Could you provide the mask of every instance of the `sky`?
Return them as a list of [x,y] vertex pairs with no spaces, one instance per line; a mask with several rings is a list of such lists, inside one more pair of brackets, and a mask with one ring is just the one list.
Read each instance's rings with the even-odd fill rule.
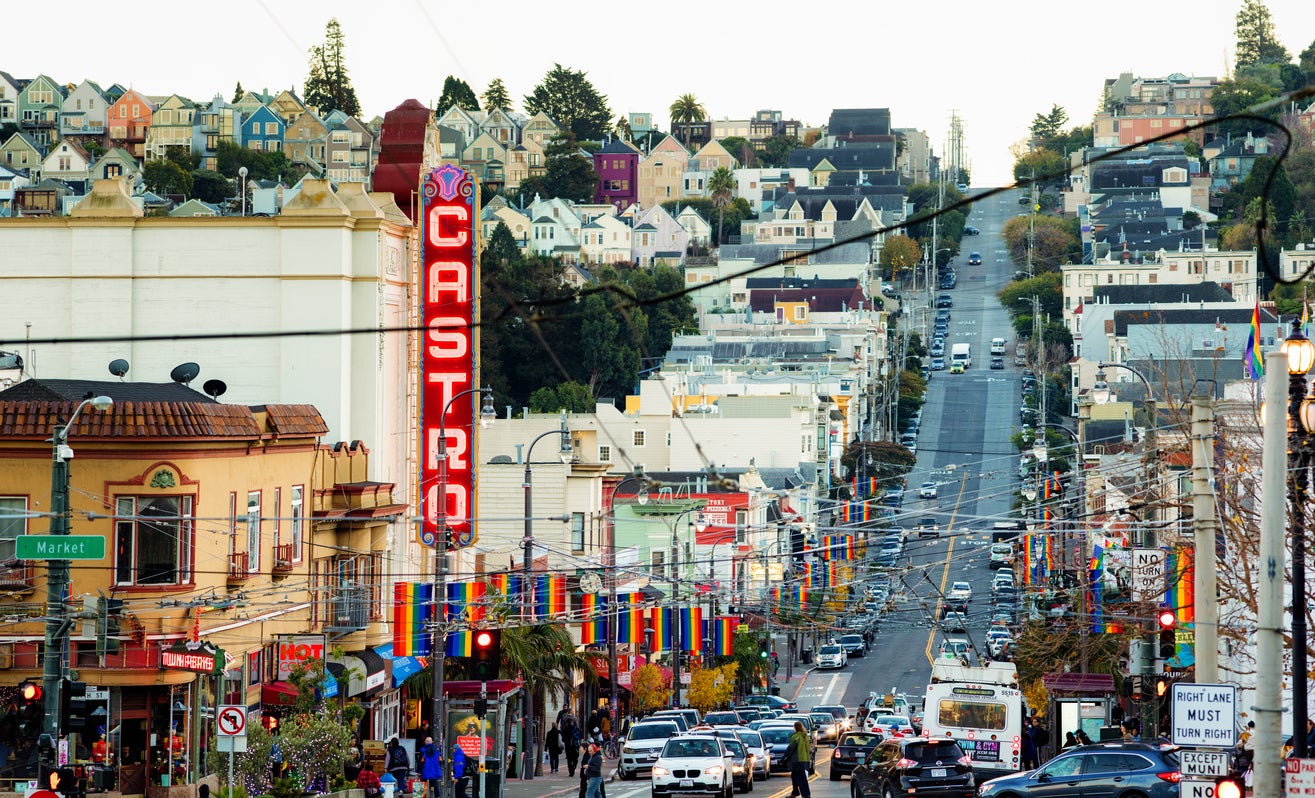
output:
[[[58,23],[42,3],[22,2],[6,10],[0,69],[22,79],[44,73],[64,84],[90,78],[105,86],[116,82],[154,95],[182,94],[196,101],[231,95],[238,80],[247,89],[303,88],[310,47],[322,42],[327,19],[338,18],[345,36],[347,66],[366,118],[381,115],[410,97],[432,106],[449,74],[465,79],[479,95],[493,78],[502,78],[517,106],[555,63],[586,72],[615,115],[646,110],[665,128],[670,104],[679,94],[694,93],[713,119],[746,119],[759,109],[775,109],[808,125],[824,125],[832,108],[889,107],[893,127],[924,129],[937,153],[943,153],[952,110],[962,118],[974,187],[1012,182],[1010,145],[1025,137],[1033,116],[1058,103],[1068,111],[1072,125],[1090,123],[1105,80],[1127,70],[1144,77],[1225,75],[1231,63],[1235,17],[1242,0],[1202,0],[1189,4],[1152,0],[1109,0],[1096,4],[1043,2],[1039,0],[926,0],[908,3],[838,0],[814,6],[807,2],[617,3],[550,4],[520,1],[455,3],[432,0],[229,0],[219,5],[137,0],[129,13],[108,13],[102,1],[66,0],[58,5]],[[1308,0],[1267,0],[1279,39],[1294,56],[1315,40],[1315,4]],[[201,10],[223,9],[223,20],[208,19]]]

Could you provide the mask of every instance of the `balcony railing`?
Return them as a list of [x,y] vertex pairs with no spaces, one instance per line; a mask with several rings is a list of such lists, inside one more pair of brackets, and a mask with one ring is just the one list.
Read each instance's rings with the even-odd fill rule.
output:
[[0,565],[0,588],[14,589],[31,588],[34,584],[34,570],[31,564],[26,563],[12,566]]
[[273,568],[274,573],[290,573],[293,569],[293,547],[291,543],[286,544],[282,544],[274,546],[275,556],[275,560]]
[[230,565],[228,577],[228,581],[239,581],[246,580],[249,576],[249,556],[248,552],[234,552],[230,554]]

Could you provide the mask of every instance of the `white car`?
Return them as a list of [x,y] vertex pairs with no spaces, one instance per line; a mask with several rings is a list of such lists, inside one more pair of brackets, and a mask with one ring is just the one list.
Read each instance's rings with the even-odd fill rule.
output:
[[847,656],[845,650],[838,644],[827,645],[822,646],[817,655],[816,660],[816,665],[818,669],[827,668],[842,668],[846,664]]
[[668,740],[652,769],[651,796],[684,795],[707,795],[719,798],[730,798],[733,791],[732,771],[733,757],[716,734],[703,733],[681,735]]
[[970,583],[965,581],[957,581],[952,584],[950,589],[947,594],[947,599],[953,602],[967,602],[971,600],[972,594],[972,589]]
[[997,571],[992,581],[992,589],[993,593],[1004,587],[1016,587],[1012,571],[1007,571],[1002,570]]
[[680,733],[678,725],[673,721],[651,721],[637,723],[632,726],[622,746],[620,761],[618,765],[618,774],[622,780],[634,779],[639,773],[650,771],[668,740]]
[[753,756],[753,767],[755,780],[767,780],[770,775],[770,751],[759,732],[742,727],[738,727],[733,731]]
[[881,715],[869,720],[869,730],[879,731],[890,736],[915,736],[914,728],[909,717],[897,715]]
[[937,485],[933,482],[923,482],[920,487],[919,496],[923,499],[933,499],[937,498]]
[[940,647],[940,658],[957,660],[961,662],[966,662],[970,661],[971,655],[971,646],[967,640],[955,638],[951,638],[945,640]]

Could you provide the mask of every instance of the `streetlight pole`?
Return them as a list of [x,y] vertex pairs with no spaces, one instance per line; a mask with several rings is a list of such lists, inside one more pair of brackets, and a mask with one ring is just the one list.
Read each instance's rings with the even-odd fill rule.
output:
[[1307,395],[1307,376],[1315,362],[1315,345],[1300,331],[1300,321],[1293,320],[1291,334],[1281,343],[1281,350],[1286,354],[1289,377],[1288,408],[1288,490],[1289,524],[1292,536],[1292,565],[1293,749],[1292,756],[1302,758],[1308,755],[1307,732],[1308,706],[1307,625],[1305,517],[1309,500],[1311,459],[1310,434],[1315,428],[1315,404]]
[[610,572],[610,598],[608,608],[608,627],[609,671],[610,697],[610,717],[612,730],[619,730],[619,702],[617,648],[618,642],[617,586],[619,579],[619,573],[616,567],[616,523],[615,498],[621,487],[632,481],[639,481],[641,486],[635,500],[641,505],[647,504],[649,497],[648,483],[643,474],[642,466],[636,466],[634,475],[621,480],[612,489],[608,504],[609,524],[609,541],[607,559]]
[[[532,451],[539,440],[554,435],[560,436],[561,442],[559,453],[563,464],[569,463],[574,453],[564,411],[560,421],[560,428],[542,433],[533,439],[527,450],[525,462],[523,483],[524,497],[524,523],[522,578],[522,623],[529,626],[534,624],[533,599],[533,587],[531,579],[533,557],[532,498]],[[533,716],[533,704],[529,686],[529,681],[527,677],[523,688],[522,703],[523,727],[518,739],[521,749],[521,777],[526,781],[534,778],[533,772],[537,764],[533,742],[537,740]]]
[[[432,717],[431,731],[441,751],[446,743],[444,732],[446,726],[444,688],[445,666],[446,584],[448,541],[447,500],[447,471],[448,461],[446,427],[446,417],[454,402],[463,397],[476,393],[482,393],[480,424],[487,429],[496,416],[491,387],[466,390],[453,395],[444,406],[439,418],[439,440],[438,444],[439,478],[438,502],[436,507],[435,564],[435,578],[433,596],[433,629],[431,647],[433,663]],[[440,786],[440,795],[445,796],[450,792],[451,776],[445,769]]]
[[[672,554],[671,583],[671,607],[679,612],[679,553],[678,532],[681,520],[691,513],[702,509],[703,505],[698,505],[686,509],[677,514],[672,526],[671,550]],[[673,674],[673,700],[676,707],[680,706],[681,651],[679,629],[679,623],[677,619],[675,634],[670,635],[673,642],[672,646]]]
[[[64,669],[63,643],[70,624],[65,597],[69,583],[69,559],[50,559],[47,570],[47,615],[43,651],[43,675],[44,707],[43,734],[48,735],[52,746],[58,742]],[[68,445],[69,432],[81,411],[88,405],[98,410],[106,410],[114,403],[110,396],[101,396],[81,400],[66,424],[55,426],[52,432],[52,466],[50,535],[65,536],[70,535],[70,479],[68,462],[73,456],[73,450]]]

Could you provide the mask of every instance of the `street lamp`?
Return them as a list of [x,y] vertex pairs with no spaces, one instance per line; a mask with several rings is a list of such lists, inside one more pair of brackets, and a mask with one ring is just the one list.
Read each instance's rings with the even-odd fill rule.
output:
[[238,168],[238,175],[240,178],[241,188],[241,214],[244,218],[246,214],[246,190],[248,170],[244,165]]
[[[49,559],[47,571],[47,605],[49,609],[42,652],[44,704],[43,734],[49,735],[52,743],[58,740],[64,664],[62,655],[63,641],[68,633],[67,605],[65,595],[69,582],[69,559]],[[69,433],[82,410],[89,405],[98,410],[104,411],[114,404],[111,397],[102,395],[80,401],[66,424],[55,426],[52,431],[52,466],[50,535],[70,535],[70,479],[68,461],[73,458],[74,452],[68,444]]]
[[1308,689],[1306,599],[1306,528],[1305,517],[1310,490],[1309,471],[1312,461],[1310,436],[1315,430],[1315,397],[1307,396],[1307,375],[1315,364],[1315,346],[1301,331],[1299,321],[1293,320],[1291,334],[1280,344],[1280,350],[1287,356],[1289,383],[1288,455],[1289,459],[1288,502],[1292,535],[1292,575],[1293,729],[1294,757],[1306,757],[1308,753],[1306,729],[1308,714]]
[[[677,514],[672,525],[672,531],[671,550],[672,554],[671,574],[672,608],[679,610],[679,551],[678,532],[681,520],[693,512],[700,511],[706,504],[706,500],[703,504],[689,507]],[[679,627],[676,623],[677,632],[673,635],[673,698],[675,706],[680,707],[680,679],[681,673],[680,660],[682,652],[680,642]]]
[[[542,433],[532,440],[526,452],[523,483],[524,495],[524,523],[522,581],[522,606],[523,624],[532,625],[534,621],[531,575],[533,557],[532,500],[532,452],[538,441],[555,434],[561,438],[559,457],[563,465],[570,463],[574,455],[565,411],[561,416],[559,428]],[[529,680],[526,679],[522,700],[523,731],[517,738],[522,747],[521,768],[521,778],[527,780],[532,779],[537,762],[533,744],[527,745],[531,740],[538,740],[534,730],[533,707],[529,689]]]
[[616,523],[615,498],[621,487],[632,481],[638,481],[641,485],[636,497],[637,504],[646,505],[649,500],[648,480],[644,477],[642,465],[636,465],[633,475],[622,480],[613,487],[608,501],[609,527],[608,563],[610,568],[610,598],[608,610],[608,627],[610,702],[610,716],[611,726],[614,731],[619,729],[619,701],[617,657],[617,625],[618,621],[617,606],[617,585],[619,574],[616,567]]
[[[445,725],[445,700],[443,694],[445,675],[446,580],[447,552],[449,548],[447,512],[447,469],[448,463],[446,418],[454,402],[466,396],[481,392],[482,399],[479,421],[482,428],[488,428],[496,418],[491,387],[467,389],[452,396],[444,406],[439,417],[438,463],[439,469],[438,501],[436,506],[435,561],[435,575],[433,605],[436,611],[431,644],[433,662],[432,730],[439,743],[443,744],[442,731]],[[446,772],[440,786],[440,795],[446,795],[451,782]]]

